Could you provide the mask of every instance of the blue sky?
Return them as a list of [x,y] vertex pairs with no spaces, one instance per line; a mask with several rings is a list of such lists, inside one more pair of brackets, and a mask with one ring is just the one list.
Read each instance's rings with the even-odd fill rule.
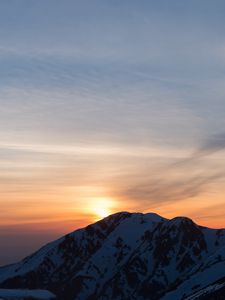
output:
[[[148,112],[155,111],[161,112],[166,109],[168,113],[167,117],[174,127],[184,126],[184,132],[177,132],[183,137],[188,129],[183,121],[173,124],[176,113],[178,119],[180,113],[199,121],[198,135],[217,132],[224,124],[222,111],[224,95],[222,87],[224,83],[225,46],[224,39],[224,1],[156,1],[121,1],[40,1],[25,1],[2,1],[1,6],[0,30],[1,45],[0,52],[1,68],[0,73],[1,81],[0,86],[3,96],[8,100],[6,105],[2,99],[4,109],[18,110],[31,113],[37,110],[53,109],[56,117],[65,109],[65,115],[69,114],[66,108],[71,106],[70,112],[76,113],[75,108],[93,113],[93,117],[87,115],[88,123],[96,120],[96,114],[107,116],[112,110],[120,110],[122,119],[129,119],[130,107],[126,107],[126,102],[132,102],[146,113],[145,102],[148,106]],[[83,130],[89,130],[85,118],[79,123]],[[51,120],[47,112],[42,114],[44,120]],[[64,117],[61,126],[70,127]],[[97,106],[101,104],[97,113],[93,106]],[[150,125],[157,126],[157,122],[153,121]],[[93,124],[90,124],[92,135]],[[106,129],[111,130],[109,123]],[[99,126],[104,127],[99,120]],[[36,125],[31,122],[30,127]],[[158,131],[163,133],[164,129]],[[144,115],[144,119],[149,117]]]
[[[213,220],[224,219],[224,213],[217,209],[223,202],[224,188],[223,151],[224,147],[225,107],[225,1],[211,1],[170,1],[96,1],[67,1],[5,0],[0,2],[0,140],[1,184],[0,201],[3,225],[31,222],[46,222],[52,218],[57,219],[54,205],[79,214],[85,214],[86,206],[80,211],[81,201],[94,201],[92,197],[111,197],[118,203],[117,208],[145,211],[151,209],[171,215],[181,213],[217,225]],[[53,213],[42,215],[41,209],[46,201]],[[209,207],[214,207],[214,213],[209,213]]]

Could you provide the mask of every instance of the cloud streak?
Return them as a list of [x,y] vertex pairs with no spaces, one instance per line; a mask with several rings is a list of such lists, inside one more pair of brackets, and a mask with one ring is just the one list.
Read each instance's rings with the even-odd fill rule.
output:
[[193,157],[204,157],[213,154],[217,152],[225,149],[225,133],[222,133],[214,135],[204,142],[199,148],[193,155]]
[[186,158],[181,160],[174,163],[174,167],[175,167],[182,164],[187,166],[187,168],[189,164],[194,164],[194,162],[212,155],[225,149],[225,133],[218,133],[220,134],[215,134],[209,137],[202,141],[202,142],[192,154]]
[[[150,173],[152,171],[152,176],[146,180],[146,176],[138,180],[140,183],[129,186],[122,190],[122,194],[125,198],[130,199],[137,203],[137,207],[144,205],[150,205],[152,206],[172,203],[199,196],[207,192],[211,185],[219,182],[225,178],[225,169],[220,165],[209,165],[207,164],[209,156],[225,149],[225,133],[219,133],[221,134],[214,135],[205,140],[191,155],[184,159],[183,158],[178,160],[174,163],[163,166],[156,170],[149,170]],[[205,161],[201,162],[204,157]]]

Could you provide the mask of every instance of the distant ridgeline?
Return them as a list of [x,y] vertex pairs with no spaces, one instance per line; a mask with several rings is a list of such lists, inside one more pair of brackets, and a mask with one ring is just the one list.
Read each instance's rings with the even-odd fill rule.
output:
[[[152,213],[146,214],[121,212],[110,216],[96,223],[75,231],[45,246],[35,253],[16,264],[0,268],[0,288],[5,289],[42,289],[50,291],[61,300],[140,300],[146,299],[155,300],[190,300],[225,299],[225,229],[211,229],[197,225],[190,219],[183,217],[179,217],[169,220]],[[29,297],[38,299],[34,294]],[[0,293],[0,298],[7,299],[12,298],[4,298]]]

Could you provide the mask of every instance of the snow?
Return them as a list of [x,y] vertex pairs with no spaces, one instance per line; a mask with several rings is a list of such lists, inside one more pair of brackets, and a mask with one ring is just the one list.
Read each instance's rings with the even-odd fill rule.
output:
[[161,300],[167,300],[180,299],[185,295],[187,296],[192,294],[193,293],[193,289],[196,284],[200,285],[199,286],[198,290],[206,287],[213,282],[214,282],[218,280],[224,276],[225,265],[224,261],[217,264],[211,266],[210,268],[202,269],[197,273],[191,276],[190,280],[185,280],[177,289],[165,295]]
[[217,284],[211,285],[207,287],[202,290],[201,290],[193,295],[185,299],[186,300],[193,300],[198,299],[198,297],[209,294],[210,292],[214,292],[224,287],[225,287],[225,283],[221,283],[223,284]]
[[38,300],[46,300],[55,299],[55,295],[54,295],[50,292],[46,290],[32,290],[10,289],[0,289],[0,297],[4,299],[21,299],[29,297],[31,297]]

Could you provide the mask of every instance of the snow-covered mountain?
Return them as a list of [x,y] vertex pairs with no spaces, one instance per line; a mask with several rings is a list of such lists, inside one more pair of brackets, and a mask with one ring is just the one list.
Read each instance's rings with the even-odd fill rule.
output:
[[225,299],[225,229],[211,229],[199,226],[186,217],[179,217],[169,220],[152,213],[147,214],[122,212],[110,216],[96,223],[75,231],[45,246],[35,253],[16,264],[0,268],[0,288],[9,288],[47,289],[57,295],[59,299],[68,300],[129,300],[133,299],[170,300]]

